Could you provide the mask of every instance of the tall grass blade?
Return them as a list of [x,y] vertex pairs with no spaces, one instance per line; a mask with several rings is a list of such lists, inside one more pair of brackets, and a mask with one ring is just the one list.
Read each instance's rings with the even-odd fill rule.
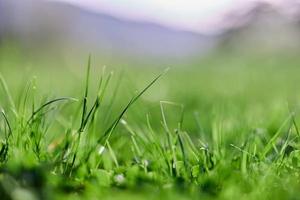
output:
[[109,127],[104,133],[104,135],[100,137],[97,141],[97,143],[101,143],[105,138],[105,140],[104,144],[108,141],[112,134],[115,129],[119,123],[123,116],[132,105],[148,90],[153,84],[165,74],[168,70],[168,69],[162,73],[160,74],[152,81],[140,92],[129,101],[129,102],[125,107],[120,114]]

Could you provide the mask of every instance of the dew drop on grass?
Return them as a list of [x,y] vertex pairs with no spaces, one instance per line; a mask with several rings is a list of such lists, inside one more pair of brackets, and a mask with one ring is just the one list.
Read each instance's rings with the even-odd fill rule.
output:
[[100,146],[98,150],[98,154],[101,155],[103,155],[101,154],[105,151],[105,147],[104,146]]
[[114,181],[118,184],[120,184],[124,183],[125,179],[124,175],[122,174],[118,174],[114,177]]

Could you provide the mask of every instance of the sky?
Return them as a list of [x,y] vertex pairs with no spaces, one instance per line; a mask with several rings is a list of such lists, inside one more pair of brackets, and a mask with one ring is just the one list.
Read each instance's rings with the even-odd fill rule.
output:
[[128,19],[137,21],[150,22],[182,30],[198,32],[207,32],[214,31],[214,26],[222,15],[228,11],[237,7],[243,8],[248,4],[255,2],[268,2],[278,6],[282,5],[290,0],[49,0],[52,1],[61,1],[66,2],[92,10],[98,12],[111,15],[120,18]]

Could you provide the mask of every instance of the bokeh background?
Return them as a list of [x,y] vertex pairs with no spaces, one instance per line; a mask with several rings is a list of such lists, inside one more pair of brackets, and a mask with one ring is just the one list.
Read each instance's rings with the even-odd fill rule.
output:
[[[296,105],[299,100],[300,28],[300,2],[296,0],[221,0],[217,1],[195,0],[155,1],[137,0],[62,0],[58,1],[34,0],[0,0],[0,70],[14,93],[14,98],[18,98],[18,93],[23,90],[26,81],[36,79],[41,96],[58,95],[81,96],[83,89],[83,81],[88,55],[92,55],[92,77],[97,78],[104,66],[117,73],[112,85],[117,84],[122,74],[121,94],[115,106],[117,111],[136,90],[140,89],[157,74],[169,67],[172,68],[157,85],[142,98],[149,104],[141,104],[131,114],[145,121],[145,115],[154,108],[159,111],[159,101],[164,100],[185,104],[187,113],[187,124],[194,124],[195,112],[208,122],[215,112],[233,116],[247,116],[251,112],[250,126],[260,126],[261,121],[269,119],[268,114],[274,116],[274,109],[279,117],[287,114],[287,104]],[[194,125],[190,125],[191,129],[197,130]],[[207,123],[207,129],[211,129],[211,125]],[[114,90],[109,90],[112,96]],[[96,87],[96,80],[92,85]],[[268,123],[273,124],[272,119]]]
[[0,0],[0,35],[1,55],[5,56],[5,51],[16,50],[20,57],[26,62],[42,61],[46,60],[51,66],[60,63],[71,65],[85,59],[87,54],[91,53],[100,64],[120,66],[138,66],[142,67],[179,66],[184,67],[201,62],[206,57],[215,53],[232,53],[234,57],[239,57],[251,55],[262,57],[271,62],[279,55],[296,56],[299,49],[299,38],[300,10],[299,1],[295,0],[251,0],[243,1],[239,0],[201,1],[192,0],[186,1],[157,1],[117,0],[113,1],[101,0],[91,0],[87,1],[73,0],[48,1],[43,0]]

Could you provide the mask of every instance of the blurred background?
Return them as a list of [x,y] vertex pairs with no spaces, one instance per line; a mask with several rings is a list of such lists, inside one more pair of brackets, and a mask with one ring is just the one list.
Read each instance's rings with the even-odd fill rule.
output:
[[[258,116],[265,120],[269,114],[273,116],[274,107],[283,117],[286,113],[286,101],[297,104],[300,99],[299,91],[300,57],[300,0],[220,0],[216,1],[198,0],[42,0],[0,0],[0,70],[17,97],[18,91],[24,90],[24,84],[34,76],[38,77],[39,89],[47,96],[82,94],[82,78],[85,72],[88,55],[92,55],[93,71],[98,72],[106,65],[109,69],[116,69],[117,73],[124,71],[120,101],[124,104],[124,97],[129,97],[167,67],[172,67],[169,72],[144,98],[148,106],[140,105],[134,115],[140,115],[139,119],[145,119],[145,115],[152,107],[158,108],[159,100],[165,100],[183,103],[190,112],[190,118],[194,118],[193,113],[197,111],[201,116],[220,112],[229,115],[238,115],[237,120],[251,111],[251,120],[260,123]],[[118,84],[119,75],[116,75],[112,85]],[[141,108],[146,110],[141,113]],[[99,73],[93,73],[97,77]]]
[[[289,109],[298,109],[300,100],[300,57],[300,0],[220,0],[216,1],[198,0],[55,0],[0,0],[0,72],[7,82],[14,99],[18,100],[30,83],[40,92],[34,93],[36,100],[61,96],[71,96],[81,99],[84,89],[84,78],[86,70],[88,55],[92,55],[91,91],[96,91],[99,77],[104,66],[115,71],[106,96],[103,109],[104,116],[112,120],[120,111],[133,95],[167,67],[172,69],[132,107],[125,118],[139,126],[147,125],[145,116],[151,114],[155,128],[161,128],[161,117],[159,101],[170,101],[185,105],[185,128],[192,133],[198,132],[199,128],[207,132],[219,128],[227,134],[226,138],[235,138],[244,129],[255,127],[266,127],[271,130],[276,130],[288,114]],[[177,126],[180,109],[172,107],[166,110],[168,122]],[[0,92],[0,104],[5,104],[5,97]],[[214,126],[220,120],[223,127]],[[112,113],[107,117],[105,113]]]
[[9,50],[17,52],[24,62],[35,62],[47,60],[47,64],[54,65],[60,64],[72,65],[85,59],[90,52],[103,65],[152,67],[171,66],[186,66],[201,62],[204,58],[217,53],[231,53],[236,57],[246,56],[250,54],[264,58],[271,62],[279,55],[297,56],[300,45],[300,1],[294,0],[226,0],[211,1],[199,0],[152,1],[142,0],[55,0],[0,0],[0,38],[1,60],[3,61],[4,52]]

